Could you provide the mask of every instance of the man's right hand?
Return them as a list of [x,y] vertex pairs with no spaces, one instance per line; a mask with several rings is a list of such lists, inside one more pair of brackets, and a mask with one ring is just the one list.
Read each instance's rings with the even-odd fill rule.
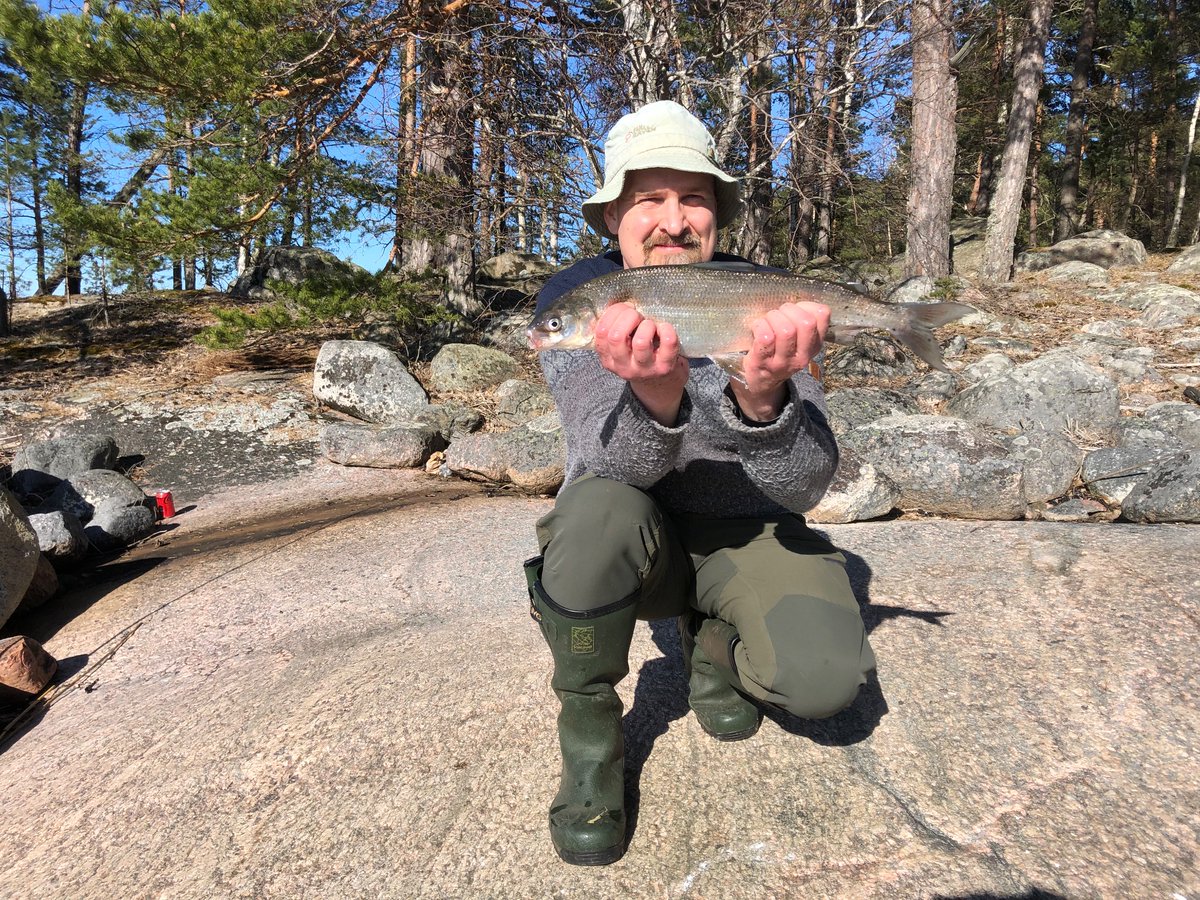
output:
[[645,318],[635,309],[624,303],[611,304],[603,313],[595,327],[594,346],[602,366],[628,382],[634,394],[653,417],[662,425],[672,427],[676,422],[689,372],[687,359],[679,355],[679,340],[672,325]]

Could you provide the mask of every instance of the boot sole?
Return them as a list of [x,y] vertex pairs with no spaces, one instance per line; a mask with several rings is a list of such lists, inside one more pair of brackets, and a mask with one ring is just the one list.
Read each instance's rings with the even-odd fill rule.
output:
[[759,729],[760,723],[750,728],[734,732],[718,732],[711,730],[700,723],[702,729],[706,734],[715,739],[722,742],[734,742],[748,739],[754,736]]
[[573,852],[554,846],[558,856],[565,862],[572,865],[585,866],[599,866],[611,864],[621,859],[625,851],[625,844],[619,844],[613,847],[602,850]]

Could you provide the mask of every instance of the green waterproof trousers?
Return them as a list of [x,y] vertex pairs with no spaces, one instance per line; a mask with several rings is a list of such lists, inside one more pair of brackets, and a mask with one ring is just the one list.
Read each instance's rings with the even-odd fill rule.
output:
[[537,523],[543,559],[541,582],[547,594],[562,608],[579,613],[601,612],[636,596],[636,618],[651,619],[678,616],[693,608],[714,621],[697,638],[732,685],[745,694],[802,718],[829,717],[850,704],[876,663],[846,571],[844,555],[795,515],[758,519],[724,519],[664,513],[647,493],[622,483],[598,477],[584,477],[561,492],[554,509]]

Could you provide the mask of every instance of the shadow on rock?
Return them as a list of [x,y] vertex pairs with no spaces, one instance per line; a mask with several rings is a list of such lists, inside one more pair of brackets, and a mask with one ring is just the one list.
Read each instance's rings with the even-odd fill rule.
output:
[[953,613],[938,611],[914,610],[902,607],[884,606],[873,604],[870,598],[870,586],[872,571],[868,563],[860,556],[839,547],[846,559],[846,568],[854,594],[860,605],[865,628],[868,634],[872,633],[878,625],[889,619],[904,617],[915,618],[930,624],[941,626],[941,619]]
[[54,676],[42,693],[35,698],[18,701],[11,701],[0,706],[0,754],[5,752],[33,729],[44,717],[51,704],[50,697],[54,689],[82,671],[89,661],[89,655],[77,655],[57,661],[57,668]]
[[945,894],[934,895],[934,900],[1067,900],[1066,896],[1055,892],[1047,891],[1034,887],[1023,893],[1017,894],[1000,894],[988,892],[949,895]]
[[674,618],[648,622],[654,643],[664,655],[658,658],[647,660],[640,669],[633,702],[624,718],[627,833],[631,838],[636,830],[640,799],[640,777],[657,738],[667,732],[670,723],[686,716],[689,711],[678,630]]
[[822,746],[846,746],[858,743],[871,735],[889,709],[876,674],[873,670],[852,704],[847,708],[828,718],[819,720],[801,718],[775,708],[762,706],[764,716],[789,734],[807,738]]
[[168,559],[163,556],[126,561],[107,562],[71,575],[70,588],[54,600],[34,609],[14,614],[0,630],[0,635],[17,634],[27,635],[45,644],[61,629],[107,594],[124,584],[145,574]]

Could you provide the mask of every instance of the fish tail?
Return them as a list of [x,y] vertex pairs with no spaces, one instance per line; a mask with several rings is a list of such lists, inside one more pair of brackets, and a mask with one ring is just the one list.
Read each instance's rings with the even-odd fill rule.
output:
[[976,311],[971,307],[954,301],[928,304],[916,303],[898,304],[905,310],[904,323],[892,330],[893,335],[907,348],[934,369],[945,372],[950,371],[944,363],[940,346],[932,330]]

